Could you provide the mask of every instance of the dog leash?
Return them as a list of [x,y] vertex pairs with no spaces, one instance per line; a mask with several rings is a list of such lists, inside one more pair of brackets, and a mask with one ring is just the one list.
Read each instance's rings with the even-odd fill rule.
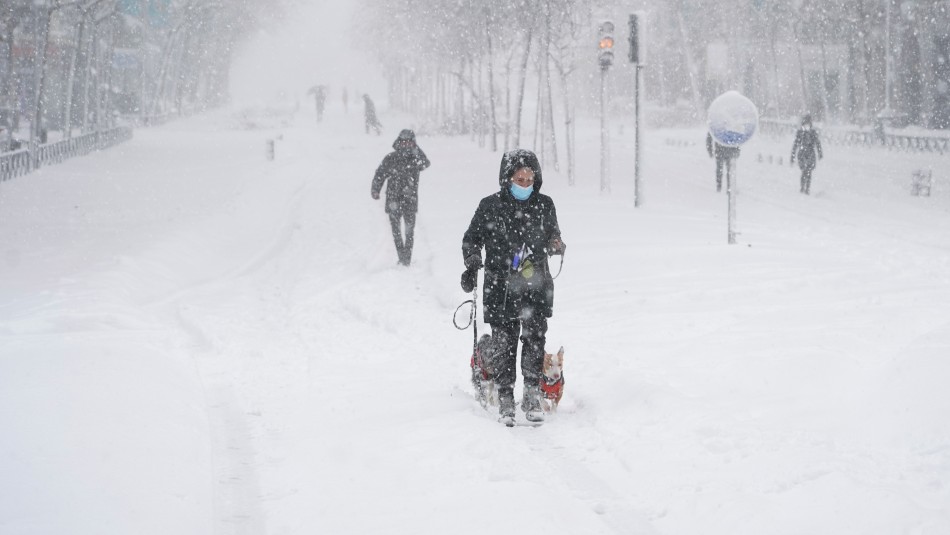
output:
[[[477,331],[477,293],[478,289],[477,284],[477,275],[476,277],[475,285],[473,288],[472,295],[472,299],[464,301],[458,306],[453,316],[453,325],[459,330],[464,330],[473,325],[473,355],[477,345],[478,338]],[[470,314],[468,323],[463,326],[459,326],[457,319],[458,312],[464,305],[471,303],[472,308]]]
[[561,273],[563,269],[565,255],[566,249],[566,245],[562,244],[562,249],[559,256],[561,257],[558,271],[556,275],[552,276],[552,280],[556,280]]

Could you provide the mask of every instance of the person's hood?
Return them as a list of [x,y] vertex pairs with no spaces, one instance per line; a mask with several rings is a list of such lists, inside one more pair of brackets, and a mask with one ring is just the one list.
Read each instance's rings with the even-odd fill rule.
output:
[[398,143],[401,141],[408,140],[413,142],[414,146],[416,138],[413,130],[409,129],[403,129],[394,141],[392,146],[395,150],[399,150]]
[[499,177],[499,187],[504,191],[509,188],[511,178],[517,169],[524,167],[530,168],[534,173],[534,191],[538,192],[542,185],[542,174],[540,165],[536,155],[531,151],[524,149],[515,149],[504,154],[501,161]]

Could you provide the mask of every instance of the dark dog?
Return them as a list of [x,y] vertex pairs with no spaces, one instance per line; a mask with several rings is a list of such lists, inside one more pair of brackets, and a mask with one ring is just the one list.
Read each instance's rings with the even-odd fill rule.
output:
[[472,375],[471,379],[476,392],[476,397],[484,409],[490,406],[498,406],[498,400],[497,391],[491,367],[491,351],[493,350],[490,335],[485,334],[480,337],[471,360]]

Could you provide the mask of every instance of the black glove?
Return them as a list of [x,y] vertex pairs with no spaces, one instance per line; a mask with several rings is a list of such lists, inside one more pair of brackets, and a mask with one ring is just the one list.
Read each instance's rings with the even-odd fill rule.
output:
[[478,268],[472,269],[467,269],[462,273],[460,283],[462,290],[467,293],[472,292],[477,284]]
[[464,264],[467,270],[472,270],[476,271],[483,266],[482,260],[480,254],[473,254],[464,259]]
[[566,244],[564,244],[559,238],[555,238],[548,243],[547,252],[550,255],[563,255],[566,248]]

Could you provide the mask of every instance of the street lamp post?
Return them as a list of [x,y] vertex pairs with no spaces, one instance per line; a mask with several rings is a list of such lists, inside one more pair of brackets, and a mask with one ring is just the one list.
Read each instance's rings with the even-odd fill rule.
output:
[[884,0],[885,4],[885,106],[884,110],[886,116],[890,116],[891,108],[892,76],[893,74],[892,58],[891,27],[891,0]]
[[598,41],[599,55],[598,59],[601,72],[600,101],[601,113],[601,184],[601,192],[610,192],[609,166],[609,133],[607,123],[607,94],[606,79],[608,71],[613,62],[614,30],[614,23],[606,19],[599,25],[599,37]]

